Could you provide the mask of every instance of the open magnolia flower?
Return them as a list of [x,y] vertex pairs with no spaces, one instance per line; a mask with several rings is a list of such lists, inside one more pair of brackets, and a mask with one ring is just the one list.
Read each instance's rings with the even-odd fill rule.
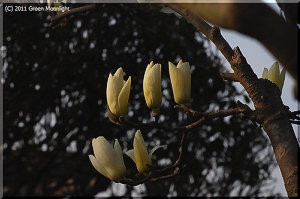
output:
[[145,72],[143,82],[143,91],[147,106],[152,109],[154,113],[160,112],[159,111],[159,109],[162,101],[161,86],[161,65],[159,64],[155,64],[155,66],[152,60],[148,65]]
[[98,138],[92,140],[92,145],[95,156],[89,154],[89,158],[91,162],[95,169],[103,175],[111,180],[118,182],[121,178],[125,176],[126,172],[126,168],[124,163],[122,151],[121,147],[117,139],[115,139],[114,149],[109,143],[103,136],[99,136]]
[[127,111],[128,101],[130,93],[131,79],[131,75],[126,82],[123,79],[123,69],[120,67],[113,76],[110,72],[109,77],[107,83],[107,87],[106,91],[108,107],[113,114],[117,116],[124,116]]
[[151,165],[151,161],[152,155],[158,148],[164,147],[167,145],[157,146],[155,147],[148,153],[146,148],[144,140],[139,129],[135,134],[133,146],[133,149],[125,153],[135,162],[137,169],[140,173],[144,173],[148,172],[148,166],[146,165]]
[[262,78],[267,79],[272,82],[275,83],[280,90],[281,92],[282,90],[285,78],[286,69],[283,69],[280,74],[279,66],[278,62],[275,62],[271,67],[269,70],[266,68],[264,68],[262,76]]
[[176,67],[172,62],[168,62],[169,64],[169,73],[171,81],[174,98],[176,103],[179,104],[183,104],[188,102],[190,98],[191,94],[191,75],[190,66],[188,62],[184,62],[180,60]]

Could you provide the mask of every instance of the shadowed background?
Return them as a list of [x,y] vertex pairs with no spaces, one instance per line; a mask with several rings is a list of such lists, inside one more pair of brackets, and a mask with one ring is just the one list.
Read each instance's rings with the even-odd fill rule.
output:
[[[111,182],[96,171],[88,159],[88,154],[92,154],[91,141],[94,137],[103,136],[112,143],[114,139],[118,138],[124,152],[132,148],[134,134],[137,129],[120,127],[108,121],[106,107],[106,84],[109,73],[114,73],[119,67],[123,67],[126,79],[132,77],[131,93],[129,99],[128,116],[134,121],[152,121],[151,112],[146,105],[142,91],[142,82],[146,65],[152,61],[162,64],[162,86],[163,98],[160,121],[172,126],[188,124],[187,118],[181,111],[173,108],[174,102],[168,71],[168,60],[176,64],[181,59],[190,63],[192,72],[192,97],[190,105],[193,109],[200,111],[222,110],[235,107],[234,99],[241,95],[230,82],[224,82],[218,73],[224,68],[217,52],[212,50],[208,41],[183,19],[155,11],[150,11],[143,6],[134,4],[102,4],[94,11],[88,14],[82,14],[63,21],[55,28],[48,28],[49,16],[45,13],[4,13],[4,67],[3,72],[4,102],[4,190],[5,196],[46,195],[50,196],[63,195],[80,196],[84,195],[91,196],[108,189],[112,189]],[[139,195],[158,196],[224,196],[237,195],[258,196],[262,194],[277,194],[272,190],[263,190],[264,186],[272,181],[270,174],[275,165],[271,149],[261,130],[248,121],[243,120],[238,117],[229,117],[205,123],[191,132],[188,137],[187,151],[184,160],[189,165],[180,176],[155,183],[145,183],[142,190],[127,186],[118,193],[110,192],[111,195],[123,195],[130,196],[135,191]],[[156,165],[168,165],[176,160],[179,152],[180,134],[152,129],[141,129],[145,141],[149,148],[164,144],[168,145],[166,150],[159,150],[154,154],[152,162]],[[124,155],[129,175],[133,175],[136,170],[132,161]],[[250,101],[244,96],[245,101]]]

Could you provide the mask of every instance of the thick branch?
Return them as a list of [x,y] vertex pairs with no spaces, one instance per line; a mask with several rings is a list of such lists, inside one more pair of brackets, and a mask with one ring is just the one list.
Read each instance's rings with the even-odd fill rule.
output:
[[283,0],[276,0],[278,5],[282,10],[284,12],[284,16],[285,16],[287,22],[291,24],[296,25],[297,23],[297,12],[298,8],[296,3],[285,3],[285,1]]

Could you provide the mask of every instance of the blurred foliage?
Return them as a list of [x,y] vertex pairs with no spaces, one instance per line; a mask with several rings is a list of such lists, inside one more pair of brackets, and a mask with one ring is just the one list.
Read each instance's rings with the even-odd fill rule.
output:
[[[50,18],[46,13],[24,12],[4,13],[4,68],[3,72],[4,98],[4,194],[8,196],[43,195],[68,195],[77,196],[84,195],[93,196],[99,192],[112,189],[111,182],[96,171],[88,159],[88,154],[92,154],[91,140],[101,135],[113,143],[114,138],[118,138],[124,152],[132,148],[133,137],[136,129],[126,129],[109,122],[106,110],[106,81],[110,72],[115,72],[119,66],[124,68],[126,80],[131,74],[132,82],[128,111],[128,117],[135,121],[152,121],[150,110],[146,106],[142,91],[142,80],[146,66],[151,60],[162,65],[162,81],[163,99],[160,121],[172,126],[188,124],[187,117],[180,111],[173,108],[174,102],[168,71],[168,60],[176,64],[181,59],[190,63],[192,70],[192,98],[190,106],[194,109],[201,111],[224,110],[235,106],[235,98],[241,95],[230,82],[224,82],[219,75],[220,71],[224,71],[221,60],[205,38],[184,20],[173,15],[152,11],[135,4],[103,4],[88,14],[79,14],[68,19],[64,26],[48,27]],[[153,196],[221,196],[237,195],[258,196],[262,191],[262,187],[270,181],[270,174],[275,164],[270,146],[262,131],[250,122],[237,117],[231,117],[208,122],[190,132],[184,161],[189,165],[180,176],[163,181],[141,185],[139,189],[127,186],[114,192],[106,192],[113,195],[118,194],[129,196],[133,194]],[[157,152],[153,157],[153,163],[161,166],[176,161],[179,152],[180,135],[173,132],[166,132],[153,129],[140,129],[149,148],[159,144],[167,144],[169,148]],[[125,157],[129,175],[135,172],[134,164],[129,158]],[[81,4],[73,4],[72,7],[77,7]],[[273,190],[266,190],[271,194]]]

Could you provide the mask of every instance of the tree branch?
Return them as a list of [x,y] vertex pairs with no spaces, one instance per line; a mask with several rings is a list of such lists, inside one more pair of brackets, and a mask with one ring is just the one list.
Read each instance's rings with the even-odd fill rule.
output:
[[300,115],[300,110],[297,111],[289,112],[289,118],[292,119],[296,119],[300,120],[300,116],[296,116],[299,115]]
[[85,12],[92,10],[96,8],[96,4],[91,4],[89,5],[80,7],[71,9],[72,10],[67,11],[57,15],[51,17],[51,21],[49,25],[51,27],[52,27],[58,23],[64,18],[70,16],[74,14]]
[[285,3],[285,1],[283,0],[276,0],[278,5],[282,10],[283,11],[287,22],[291,24],[292,25],[296,25],[297,23],[297,12],[298,8],[296,7],[299,6],[295,3]]
[[290,120],[290,123],[300,125],[300,121],[298,120],[294,121],[296,120]]
[[[161,123],[153,121],[153,122],[146,123],[138,122],[133,122],[126,118],[122,117],[120,117],[120,121],[119,125],[124,125],[129,127],[140,128],[153,128],[162,129],[168,131],[176,131],[189,130],[193,129],[197,127],[205,121],[209,119],[214,119],[220,117],[226,117],[232,115],[244,113],[247,112],[245,108],[238,107],[236,108],[225,110],[221,110],[214,112],[210,112],[202,113],[191,110],[192,111],[194,115],[201,116],[197,121],[190,124],[189,125],[174,127],[167,126]],[[185,109],[186,113],[187,112],[191,109]]]

